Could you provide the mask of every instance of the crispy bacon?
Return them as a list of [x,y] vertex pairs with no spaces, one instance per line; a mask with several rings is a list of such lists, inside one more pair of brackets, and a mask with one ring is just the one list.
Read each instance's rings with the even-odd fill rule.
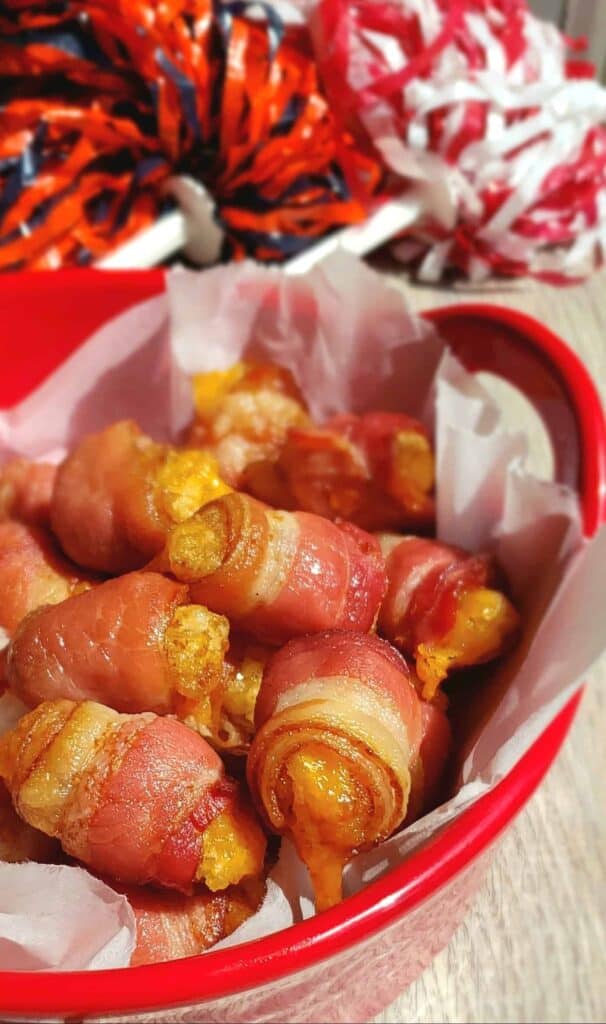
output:
[[0,771],[20,816],[33,827],[60,840],[65,852],[90,866],[92,870],[131,884],[154,884],[190,893],[199,881],[215,892],[262,872],[266,841],[237,783],[226,776],[221,759],[201,737],[177,721],[148,714],[122,715],[97,703],[59,700],[41,704],[0,739]]
[[283,368],[268,364],[238,363],[226,371],[218,371],[197,375],[194,379],[196,417],[190,431],[188,443],[212,450],[217,457],[222,475],[234,487],[239,486],[244,471],[251,462],[275,457],[290,428],[307,425],[309,420],[302,396],[291,374]]
[[166,961],[199,954],[211,947],[223,938],[229,897],[223,892],[213,893],[206,889],[189,896],[180,893],[137,887],[122,890],[128,899],[135,916],[136,928],[136,945],[129,964],[136,966]]
[[434,520],[433,484],[434,462],[429,439],[421,423],[402,414],[371,412],[362,416],[344,415],[333,418],[321,429],[291,429],[276,459],[264,459],[248,466],[241,485],[256,497],[283,508],[298,508],[334,519],[345,518],[368,530],[428,527]]
[[45,463],[35,463],[21,458],[10,461],[0,468],[0,520],[13,519],[34,526],[48,527],[50,523],[50,505],[56,472],[56,466]]
[[264,882],[255,880],[254,884],[245,883],[222,892],[213,893],[205,889],[190,896],[168,891],[156,891],[142,887],[121,889],[127,897],[135,915],[136,927],[136,946],[131,958],[131,967],[198,955],[229,935],[257,910],[265,891]]
[[42,605],[57,604],[76,592],[91,587],[91,581],[60,554],[49,534],[39,528],[12,521],[0,522],[0,627],[11,635],[25,616]]
[[209,504],[189,520],[171,531],[164,553],[153,563],[155,568],[173,573],[180,581],[189,583],[192,599],[228,616],[238,627],[269,643],[281,643],[295,636],[333,628],[367,631],[372,627],[385,587],[383,560],[375,538],[349,523],[335,524],[309,513],[276,511],[246,495],[234,492]]
[[502,653],[513,640],[518,624],[518,615],[506,596],[498,588],[497,567],[489,555],[474,555],[430,539],[382,535],[381,546],[386,559],[388,587],[379,616],[379,630],[403,652],[415,658],[417,673],[423,685],[423,697],[431,700],[451,669],[469,666],[490,660]]
[[336,631],[290,641],[268,664],[257,703],[256,720],[258,730],[249,753],[247,774],[251,792],[269,827],[277,833],[291,835],[311,873],[318,910],[327,908],[341,899],[341,870],[356,851],[371,848],[389,836],[405,819],[411,785],[411,770],[417,762],[422,738],[422,708],[410,672],[403,658],[384,641],[375,636]]
[[51,515],[53,529],[66,553],[81,565],[107,573],[116,574],[140,568],[162,548],[170,526],[185,519],[205,503],[229,490],[219,476],[216,461],[212,455],[194,450],[183,451],[157,444],[143,434],[134,421],[121,421],[82,441],[59,468],[53,493]]

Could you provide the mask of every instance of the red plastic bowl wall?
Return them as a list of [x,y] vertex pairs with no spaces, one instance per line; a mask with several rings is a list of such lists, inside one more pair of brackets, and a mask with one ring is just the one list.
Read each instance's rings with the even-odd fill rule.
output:
[[[144,1021],[267,1022],[363,1022],[375,1015],[422,972],[460,924],[486,870],[496,840],[530,796],[553,761],[567,733],[580,698],[578,693],[501,783],[408,860],[335,909],[267,938],[198,958],[132,969],[86,973],[37,974],[0,972],[0,1015],[1,1019],[81,1018],[143,1016]],[[579,489],[586,535],[592,535],[604,519],[606,486],[606,432],[600,399],[583,365],[559,338],[534,319],[496,306],[466,305],[435,310],[427,314],[468,368],[502,375],[526,394],[540,413],[553,442],[557,478]],[[33,389],[99,325],[131,305],[161,292],[165,284],[161,272],[105,273],[67,271],[51,275],[24,274],[0,278],[0,319],[2,323],[4,372],[0,380],[0,405],[9,406]]]

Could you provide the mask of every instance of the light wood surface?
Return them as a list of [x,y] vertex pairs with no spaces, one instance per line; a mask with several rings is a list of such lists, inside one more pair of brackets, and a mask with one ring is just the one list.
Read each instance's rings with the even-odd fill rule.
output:
[[[381,1024],[447,1022],[531,1024],[538,1022],[575,1022],[591,1024],[606,1020],[606,661],[604,657],[588,676],[588,688],[567,742],[545,781],[498,846],[493,865],[467,919],[424,975],[377,1019]],[[458,301],[491,301],[520,309],[546,322],[582,356],[605,397],[606,391],[606,270],[584,285],[560,291],[527,282],[460,290],[404,285],[413,309],[421,310]],[[517,417],[524,414],[518,403],[510,402],[504,411]]]

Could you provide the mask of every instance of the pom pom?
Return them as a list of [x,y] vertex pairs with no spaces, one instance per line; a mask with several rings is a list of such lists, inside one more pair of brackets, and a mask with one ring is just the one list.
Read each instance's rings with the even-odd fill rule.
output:
[[143,0],[94,0],[70,2],[6,0],[0,22],[0,270],[91,263],[154,220],[170,203],[166,184],[174,174],[188,174],[201,181],[216,198],[219,217],[227,236],[225,256],[278,260],[295,253],[332,229],[364,219],[365,208],[352,194],[352,184],[363,178],[366,192],[375,190],[381,173],[376,161],[356,152],[349,134],[337,126],[319,89],[306,28],[286,25],[269,6],[259,18],[259,4],[182,0],[160,3]]
[[567,58],[571,44],[556,28],[532,16],[525,0],[356,0],[319,0],[311,16],[320,69],[331,103],[364,146],[372,145],[391,174],[391,190],[400,191],[403,178],[426,183],[429,207],[435,215],[414,226],[394,251],[404,260],[418,259],[421,279],[436,281],[447,267],[456,267],[478,281],[493,272],[512,275],[529,273],[557,283],[581,277],[602,262],[606,235],[606,131],[600,126],[606,117],[606,90],[591,79],[592,66]]

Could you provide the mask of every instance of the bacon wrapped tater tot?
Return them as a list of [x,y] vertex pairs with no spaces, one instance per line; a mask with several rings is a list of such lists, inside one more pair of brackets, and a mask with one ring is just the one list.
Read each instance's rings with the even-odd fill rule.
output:
[[8,650],[6,672],[10,688],[30,707],[59,697],[75,700],[97,700],[121,712],[152,711],[159,714],[175,713],[179,698],[204,699],[221,682],[230,626],[226,619],[188,601],[187,587],[154,572],[136,572],[100,583],[95,589],[64,600],[61,604],[40,608],[22,622]]
[[499,579],[494,561],[489,555],[472,555],[460,549],[430,539],[384,535],[380,539],[387,566],[388,588],[379,616],[379,630],[404,653],[414,657],[424,699],[434,699],[441,683],[451,670],[483,663],[500,655],[512,642],[518,627],[519,617],[511,603],[498,587]]
[[15,863],[30,861],[41,863],[49,863],[57,861],[62,857],[58,842],[43,833],[33,828],[21,819],[16,812],[4,783],[0,781],[0,861]]
[[217,458],[223,477],[234,487],[238,486],[245,468],[251,462],[275,457],[291,427],[307,426],[309,420],[302,396],[290,372],[278,366],[241,362],[227,370],[206,373],[194,376],[194,391],[196,417],[189,434],[189,444],[212,450]]
[[290,835],[309,870],[314,886],[317,910],[326,909],[341,900],[343,867],[356,852],[374,847],[397,829],[406,816],[411,783],[411,771],[417,759],[422,735],[421,703],[404,659],[384,641],[373,635],[330,632],[289,642],[268,664],[257,703],[256,722],[258,729],[249,752],[247,774],[251,792],[269,827],[277,833]]
[[154,568],[170,572],[180,581],[189,583],[191,598],[228,617],[241,628],[264,642],[278,644],[295,636],[335,628],[365,632],[372,627],[385,587],[383,559],[376,539],[350,523],[336,524],[310,513],[277,511],[242,493],[233,492],[205,506],[196,515],[170,532],[164,552],[153,562]]
[[178,893],[140,888],[121,889],[127,897],[134,913],[136,925],[136,946],[131,958],[131,966],[162,962],[200,954],[225,938],[257,910],[265,891],[264,881],[254,881],[215,894],[206,889],[189,896]]
[[262,873],[266,843],[262,832],[237,783],[226,775],[220,758],[200,736],[176,720],[151,714],[125,715],[96,703],[61,700],[43,703],[21,719],[13,729],[0,738],[0,771],[19,815],[33,827],[60,840],[63,850],[97,872],[131,884],[153,884],[190,893],[198,882],[215,891]]
[[0,520],[11,519],[35,526],[48,527],[50,522],[50,505],[57,467],[47,463],[35,463],[19,457],[8,462],[0,468]]
[[140,568],[162,549],[169,527],[186,519],[204,504],[229,490],[220,477],[216,461],[212,454],[193,450],[180,450],[156,443],[146,436],[133,421],[121,421],[96,434],[86,437],[59,467],[54,487],[51,510],[52,527],[66,553],[81,565],[110,574],[116,574]]
[[434,480],[434,460],[429,438],[421,423],[404,415],[372,411],[362,416],[344,415],[333,418],[323,428],[292,429],[276,458],[250,464],[242,477],[242,487],[260,499],[283,508],[298,508],[333,519],[344,518],[368,530],[429,526],[434,520],[434,503],[432,495]]
[[155,572],[139,571],[103,582],[93,591],[66,599],[59,605],[40,608],[22,621],[7,652],[5,674],[10,688],[30,707],[51,699],[97,700],[121,712],[153,711],[158,714],[173,714],[205,736],[216,747],[244,754],[254,730],[254,707],[269,649],[237,637],[230,639],[228,619],[189,601],[188,588]]
[[60,554],[49,534],[40,529],[13,521],[0,522],[0,626],[10,637],[25,616],[42,605],[60,603],[73,594],[90,588],[91,582]]

